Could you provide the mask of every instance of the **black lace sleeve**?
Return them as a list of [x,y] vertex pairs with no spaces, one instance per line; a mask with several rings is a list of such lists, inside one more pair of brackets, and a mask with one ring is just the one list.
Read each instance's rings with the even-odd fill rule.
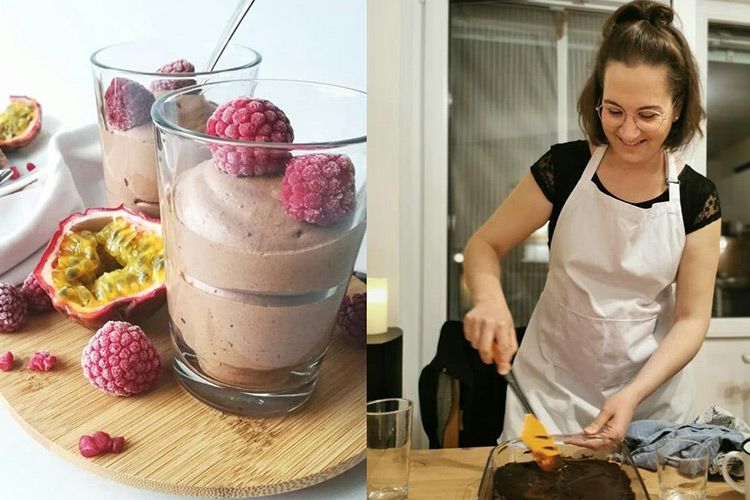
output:
[[546,197],[550,202],[554,203],[555,187],[555,182],[554,167],[552,159],[552,151],[549,150],[531,166],[531,172],[536,182]]
[[[690,171],[685,172],[689,177],[685,193],[687,203],[683,204],[683,215],[686,234],[696,231],[717,220],[721,217],[721,210],[718,192],[714,183],[709,179],[690,169]],[[684,169],[688,170],[689,166]]]

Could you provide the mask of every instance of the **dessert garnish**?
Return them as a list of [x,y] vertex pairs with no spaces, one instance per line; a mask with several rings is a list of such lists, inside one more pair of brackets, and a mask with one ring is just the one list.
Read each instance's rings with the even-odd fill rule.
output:
[[0,354],[0,371],[4,371],[6,372],[12,370],[14,357],[12,352],[8,351]]
[[12,176],[11,174],[10,180],[15,180],[19,178],[20,176],[20,174],[16,166],[14,164],[12,167],[11,165]]
[[57,362],[57,358],[48,351],[44,350],[35,352],[29,360],[27,367],[29,370],[46,372],[51,370]]
[[96,387],[114,396],[128,396],[145,391],[154,385],[161,371],[161,363],[159,355],[153,344],[140,327],[121,321],[110,321],[97,331],[83,350],[81,363],[85,377]]
[[79,451],[81,455],[87,458],[107,453],[120,453],[124,448],[124,437],[121,436],[113,438],[107,433],[103,431],[98,431],[91,435],[83,435],[79,440]]
[[337,315],[337,322],[341,329],[356,340],[364,340],[366,336],[366,293],[356,293],[350,296],[345,295]]
[[[294,133],[289,120],[283,111],[268,100],[248,97],[241,97],[219,106],[208,120],[206,126],[206,133],[212,136],[237,140],[272,143],[291,143],[294,139]],[[287,149],[261,148],[238,146],[213,145],[210,147],[215,166],[223,172],[240,177],[281,173],[290,154]]]
[[314,154],[293,157],[288,161],[281,188],[280,197],[283,207],[287,213],[299,221],[323,226],[332,224],[354,210],[356,203],[355,196],[354,167],[351,161],[346,155],[330,154]]
[[[160,79],[152,82],[150,86],[152,91],[156,92],[161,91],[168,91],[177,89],[196,84],[196,80],[192,79]],[[165,74],[174,73],[191,73],[195,72],[195,68],[193,64],[184,59],[178,59],[178,60],[168,63],[160,67],[156,72]]]
[[150,109],[155,100],[153,94],[140,83],[126,78],[117,77],[112,80],[105,93],[104,100],[105,115],[109,126],[122,131],[147,123],[151,120]]
[[53,308],[51,300],[47,294],[39,285],[33,274],[29,274],[21,286],[21,292],[26,300],[29,311],[33,313],[40,313],[49,311]]
[[13,332],[19,329],[27,317],[27,304],[20,290],[14,285],[7,283],[0,283],[0,333],[6,333]]
[[27,162],[26,166],[26,170],[30,172],[33,171],[36,167],[36,165],[35,164],[31,162]]
[[42,111],[41,106],[35,99],[24,96],[10,96],[10,103],[7,107],[4,112],[0,113],[0,148],[6,151],[20,148],[30,143],[38,134],[41,129],[42,123]]
[[61,222],[33,273],[39,285],[50,296],[54,307],[76,321],[90,328],[97,328],[110,319],[129,319],[154,311],[164,303],[165,295],[164,245],[159,222],[122,206],[116,209],[94,208],[73,214]]

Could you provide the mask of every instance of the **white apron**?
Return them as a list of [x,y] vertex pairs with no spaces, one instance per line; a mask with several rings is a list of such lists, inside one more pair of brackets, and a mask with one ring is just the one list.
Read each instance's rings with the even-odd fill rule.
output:
[[[653,204],[649,209],[639,208],[601,192],[592,180],[607,146],[596,149],[578,182],[561,210],[550,249],[549,271],[545,286],[527,327],[523,341],[513,363],[513,371],[535,412],[550,433],[576,433],[592,422],[607,398],[631,381],[671,328],[674,305],[674,281],[685,243],[685,236],[675,162],[670,155],[666,163],[670,201]],[[691,376],[686,368],[665,383],[639,405],[632,420],[657,419],[683,423],[692,415]],[[508,389],[502,440],[520,436],[524,412],[513,392]]]

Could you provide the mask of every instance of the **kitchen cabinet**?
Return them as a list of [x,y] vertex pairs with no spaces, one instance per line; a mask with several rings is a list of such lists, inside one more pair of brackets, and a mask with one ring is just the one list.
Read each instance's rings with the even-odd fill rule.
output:
[[750,330],[745,334],[709,334],[699,352],[693,361],[695,377],[694,406],[696,410],[702,412],[713,404],[720,406],[737,416],[750,423]]

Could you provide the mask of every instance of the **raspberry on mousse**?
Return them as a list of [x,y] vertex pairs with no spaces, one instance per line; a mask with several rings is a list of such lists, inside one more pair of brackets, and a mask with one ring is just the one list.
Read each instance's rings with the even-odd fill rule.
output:
[[[282,110],[268,100],[248,97],[241,97],[219,106],[208,120],[206,126],[206,133],[211,136],[244,141],[282,143],[291,143],[294,139],[294,133],[288,118]],[[290,156],[289,150],[283,148],[277,149],[240,146],[211,145],[213,161],[219,170],[239,177],[276,174],[282,172],[286,161]]]
[[352,162],[346,155],[332,154],[313,154],[294,157],[288,161],[280,192],[281,203],[286,212],[299,221],[323,226],[330,225],[355,209],[355,171]]
[[25,320],[27,315],[27,303],[21,291],[14,285],[7,283],[0,283],[0,333],[6,333],[13,332],[19,329]]
[[[150,86],[153,92],[161,92],[174,90],[193,85],[197,83],[195,79],[160,79],[152,82]],[[195,69],[194,65],[185,59],[180,59],[166,64],[160,67],[156,72],[165,74],[186,73],[194,73]]]
[[84,349],[81,362],[85,377],[96,387],[110,394],[118,396],[130,396],[147,390],[156,382],[161,370],[161,362],[157,350],[141,328],[126,322],[116,321],[109,321],[98,330]]
[[155,100],[153,94],[140,83],[126,78],[116,77],[111,82],[104,94],[104,106],[108,125],[123,131],[150,122],[150,109]]

